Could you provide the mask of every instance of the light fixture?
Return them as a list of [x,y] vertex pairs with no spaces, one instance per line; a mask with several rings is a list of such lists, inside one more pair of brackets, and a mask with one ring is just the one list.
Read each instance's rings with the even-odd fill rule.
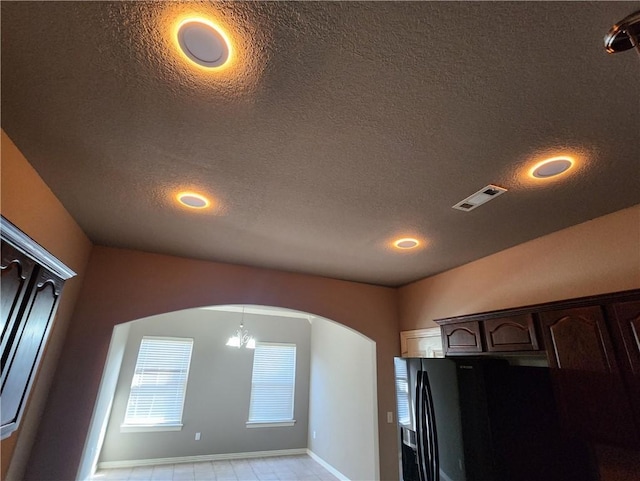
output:
[[562,174],[569,170],[574,164],[574,159],[570,157],[563,156],[559,157],[554,157],[538,163],[530,170],[530,176],[537,179],[545,179]]
[[616,53],[635,48],[640,55],[640,11],[637,11],[624,18],[612,27],[604,39],[605,48],[608,53]]
[[239,328],[236,332],[234,336],[229,337],[228,341],[226,342],[226,346],[240,348],[244,347],[248,349],[255,349],[255,339],[249,335],[248,331],[244,327],[244,313],[245,309],[243,306],[242,311],[242,319]]
[[230,44],[226,36],[221,29],[208,20],[200,18],[192,18],[182,21],[178,26],[176,35],[180,49],[188,59],[198,65],[207,69],[214,69],[223,66],[228,60],[231,54]]
[[419,240],[412,238],[401,238],[394,241],[393,244],[397,249],[406,250],[413,249],[419,246],[420,244]]
[[190,208],[197,209],[203,209],[208,207],[212,204],[207,198],[199,194],[192,192],[180,192],[175,198],[183,205]]

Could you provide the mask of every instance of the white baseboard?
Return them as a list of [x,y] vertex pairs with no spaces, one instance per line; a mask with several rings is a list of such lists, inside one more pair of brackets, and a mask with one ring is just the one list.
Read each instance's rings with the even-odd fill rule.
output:
[[[297,448],[295,449],[264,451],[238,453],[218,454],[201,455],[191,456],[146,459],[100,462],[97,466],[97,470],[107,469],[135,467],[156,465],[190,463],[212,461],[255,458],[307,454],[308,450],[305,448]],[[317,461],[321,464],[324,462]],[[339,478],[345,480],[347,478]]]
[[350,481],[350,479],[341,473],[336,469],[309,449],[306,450],[308,455],[321,465],[328,471],[336,477],[341,481]]

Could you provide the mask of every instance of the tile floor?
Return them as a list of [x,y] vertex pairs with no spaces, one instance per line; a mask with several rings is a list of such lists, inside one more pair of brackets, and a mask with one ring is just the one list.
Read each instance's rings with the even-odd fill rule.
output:
[[103,470],[97,472],[90,480],[95,481],[337,481],[336,477],[307,455],[289,456],[231,460],[140,467]]

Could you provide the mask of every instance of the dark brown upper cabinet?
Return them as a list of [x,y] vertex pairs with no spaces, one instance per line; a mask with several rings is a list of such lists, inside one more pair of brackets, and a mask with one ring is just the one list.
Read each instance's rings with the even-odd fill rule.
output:
[[617,349],[614,340],[618,334],[614,319],[606,317],[607,308],[605,304],[549,311],[540,314],[542,329],[548,349],[549,364],[555,369],[554,374],[559,397],[564,407],[564,422],[572,430],[594,441],[631,447],[636,447],[640,442],[636,425],[639,420],[634,420],[632,402],[618,359],[622,353]]
[[628,363],[630,371],[637,376],[640,375],[640,300],[633,300],[635,301],[620,302],[612,304],[609,309],[611,318],[619,332],[622,343],[621,348],[624,361]]
[[492,352],[523,351],[535,351],[539,349],[533,318],[532,314],[524,314],[485,320],[483,327],[487,344],[487,351]]
[[613,346],[602,307],[598,306],[591,306],[544,312],[540,314],[542,331],[547,346],[550,365],[555,368],[599,372],[618,372]]
[[445,355],[470,355],[482,353],[523,352],[540,351],[533,315],[530,313],[501,316],[495,316],[483,314],[475,316],[465,316],[461,318],[444,319],[436,321],[441,327],[442,338]]
[[480,325],[478,321],[473,321],[469,322],[465,322],[450,324],[442,326],[442,335],[445,354],[466,353],[477,353],[483,351],[480,329]]
[[631,301],[613,303],[608,308],[608,313],[613,325],[613,332],[618,335],[614,337],[614,342],[617,342],[617,349],[620,354],[619,359],[622,372],[627,385],[632,407],[634,409],[635,417],[638,421],[638,427],[640,430],[640,300],[629,300]]
[[635,448],[640,447],[640,290],[634,290],[509,309],[437,320],[440,326],[446,354],[455,356],[466,355],[517,356],[546,355],[553,379],[565,426],[569,431],[592,441]]
[[0,329],[1,381],[0,402],[1,438],[4,439],[17,429],[29,395],[55,314],[63,287],[64,281],[75,274],[3,217],[1,217],[1,296]]

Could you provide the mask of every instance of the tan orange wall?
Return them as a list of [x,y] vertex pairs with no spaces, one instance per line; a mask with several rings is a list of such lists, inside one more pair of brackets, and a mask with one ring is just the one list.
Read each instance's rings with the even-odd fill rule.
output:
[[434,319],[475,313],[597,294],[640,288],[640,204],[551,234],[514,247],[438,275],[415,282],[399,289],[400,313],[400,329],[405,330],[435,326]]
[[92,244],[69,214],[16,147],[4,131],[1,131],[1,211],[3,216],[9,220],[78,274],[65,284],[64,292],[41,364],[37,379],[33,386],[28,404],[19,430],[3,441],[0,447],[1,451],[2,479],[20,479],[26,465],[28,455],[36,434],[39,421],[56,367],[69,322],[81,285]]
[[[393,366],[392,357],[399,354],[396,293],[395,289],[309,276],[96,246],[92,252],[83,287],[71,324],[54,384],[51,390],[36,443],[31,455],[25,479],[35,481],[74,479],[93,409],[113,327],[117,324],[161,313],[201,306],[223,304],[252,304],[277,306],[305,311],[337,321],[364,334],[376,342],[378,410],[381,473],[382,479],[397,479],[398,474],[395,424],[386,423],[386,412],[395,410]],[[64,446],[64,454],[51,446]]]

